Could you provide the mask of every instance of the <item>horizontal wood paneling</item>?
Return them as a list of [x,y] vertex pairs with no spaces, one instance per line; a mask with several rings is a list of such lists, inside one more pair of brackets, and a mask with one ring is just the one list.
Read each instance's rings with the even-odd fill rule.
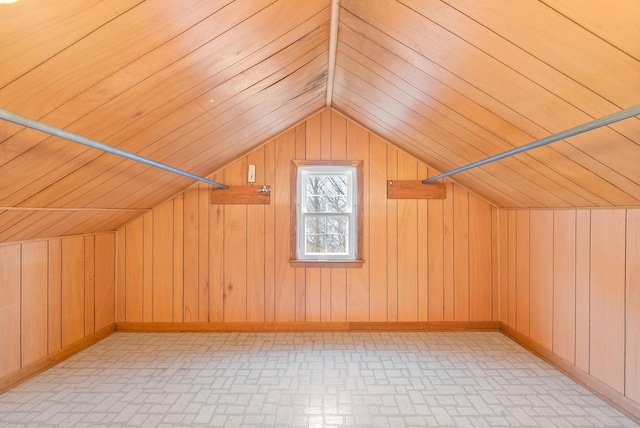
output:
[[[527,283],[518,281],[515,292],[531,294],[529,301],[519,300],[515,310],[517,316],[524,311],[531,319],[531,331],[519,330],[515,334],[521,335],[581,372],[606,385],[611,391],[640,404],[638,369],[638,301],[638,265],[637,261],[640,224],[640,209],[570,209],[566,210],[500,210],[499,220],[502,243],[513,242],[518,249],[521,241],[527,242],[531,249],[525,254],[529,267]],[[528,219],[529,234],[510,227],[511,220]],[[502,258],[501,275],[523,274],[515,265],[509,263],[505,266]],[[511,312],[514,302],[509,299],[501,299],[503,313]]]
[[115,319],[115,232],[95,235],[78,236],[0,245],[0,325],[0,390],[25,377],[17,373],[33,373],[36,368],[46,368],[54,356],[67,353],[97,332],[113,328]]
[[[208,186],[198,185],[156,208],[152,212],[120,229],[117,238],[124,241],[126,273],[124,321],[136,323],[146,319],[140,301],[150,292],[153,296],[153,314],[169,313],[180,297],[185,322],[348,322],[493,321],[493,281],[498,279],[492,273],[492,205],[450,182],[446,200],[420,201],[416,199],[388,200],[385,196],[387,180],[417,179],[419,171],[429,172],[426,166],[331,109],[325,109],[245,157],[240,158],[211,177],[235,185],[246,185],[247,164],[257,164],[257,173],[272,190],[271,204],[261,206],[242,204],[225,205],[211,204]],[[289,238],[290,216],[290,161],[317,159],[362,161],[364,172],[364,265],[360,268],[292,267],[289,263]],[[184,215],[178,223],[170,216],[177,201],[184,201]],[[176,284],[171,265],[175,269],[184,265],[183,281]],[[446,280],[444,272],[466,272],[453,280]],[[153,247],[146,246],[149,232],[153,234]],[[454,195],[462,196],[465,203],[453,203]],[[182,242],[184,250],[176,249],[174,242]],[[442,232],[444,223],[450,231]],[[203,299],[209,306],[201,306]]]

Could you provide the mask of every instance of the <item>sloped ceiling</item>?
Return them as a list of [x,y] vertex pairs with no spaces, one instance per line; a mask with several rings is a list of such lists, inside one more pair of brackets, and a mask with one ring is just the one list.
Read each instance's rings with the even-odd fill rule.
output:
[[[331,49],[332,0],[21,0],[12,4],[0,4],[0,108],[205,176],[326,106],[332,107],[440,171],[452,169],[640,103],[640,3],[636,0],[617,1],[614,6],[603,0],[488,1],[466,0],[343,0],[339,3],[336,50]],[[191,185],[190,180],[0,120],[0,242],[111,230]],[[455,176],[454,180],[501,207],[640,206],[640,119],[634,118]]]

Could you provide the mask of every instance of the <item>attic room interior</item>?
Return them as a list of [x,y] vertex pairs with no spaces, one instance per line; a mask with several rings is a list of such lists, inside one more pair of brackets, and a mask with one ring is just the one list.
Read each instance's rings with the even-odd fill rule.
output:
[[[50,0],[0,0],[0,425],[123,426],[638,426],[640,415],[640,28],[640,2],[632,0],[521,0]],[[517,153],[444,177],[438,175],[521,149]]]

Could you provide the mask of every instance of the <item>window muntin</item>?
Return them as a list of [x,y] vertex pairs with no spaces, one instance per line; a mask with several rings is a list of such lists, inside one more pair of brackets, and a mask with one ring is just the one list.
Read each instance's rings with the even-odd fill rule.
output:
[[336,165],[308,165],[297,167],[297,195],[296,219],[298,224],[296,242],[296,258],[300,260],[355,260],[357,252],[357,170],[356,166]]

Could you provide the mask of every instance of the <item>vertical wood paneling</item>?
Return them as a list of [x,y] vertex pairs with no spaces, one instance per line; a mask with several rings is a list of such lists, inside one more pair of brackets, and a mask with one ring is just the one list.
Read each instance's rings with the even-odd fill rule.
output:
[[469,321],[469,244],[469,191],[456,186],[453,191],[453,201],[454,209],[453,213],[454,263],[454,294],[455,298],[454,319],[457,321]]
[[[275,234],[275,204],[273,198],[271,203],[265,207],[265,253],[264,257],[265,269],[265,322],[275,322],[275,316],[275,245],[276,241]],[[273,186],[275,182],[275,168],[276,164],[275,149],[275,142],[273,140],[265,146],[265,182],[269,185]],[[272,198],[274,197],[272,189]]]
[[0,303],[0,341],[3,345],[0,349],[0,378],[21,368],[20,317],[21,304],[20,299],[21,267],[21,247],[18,243],[13,245],[0,246],[0,290],[1,294]]
[[517,235],[518,213],[514,210],[508,210],[508,263],[509,269],[508,287],[509,305],[508,324],[513,328],[517,328],[518,313],[517,312],[518,305],[517,304],[518,291],[517,286],[517,271],[518,265],[517,261],[518,245]]
[[173,199],[173,209],[174,207],[173,217],[173,305],[172,309],[174,322],[183,322],[183,290],[184,286],[183,284],[184,272],[183,265],[184,257],[183,246],[184,232],[183,205],[184,199],[182,194]]
[[[336,268],[331,269],[331,320],[334,322],[343,322],[347,320],[347,274],[346,269]],[[331,123],[331,160],[345,160],[347,157],[347,121],[345,117],[332,110]]]
[[[246,257],[247,249],[247,208],[243,205],[229,205],[224,207],[225,213],[225,219],[224,253],[227,257],[223,266],[224,274],[224,320],[232,322],[243,322],[247,320],[247,261]],[[251,245],[256,245],[252,241]]]
[[576,217],[576,255],[575,259],[576,267],[576,298],[575,307],[576,315],[575,324],[576,328],[575,349],[575,365],[586,372],[589,372],[590,327],[590,276],[591,214],[589,210],[578,210]]
[[640,403],[640,333],[640,289],[640,255],[640,208],[627,211],[626,244],[626,325],[626,351],[625,394],[634,401]]
[[[458,187],[448,180],[444,180],[445,187],[449,196],[442,203],[443,225],[444,229],[443,254],[442,267],[443,269],[442,278],[444,313],[444,321],[455,321],[456,301],[456,289],[455,284],[456,270],[455,263],[456,259],[455,248],[455,240],[454,236],[455,230],[454,217],[455,207],[453,202],[454,190]],[[424,246],[426,250],[429,241],[425,239]],[[424,203],[425,207],[429,205],[428,201],[418,201]],[[423,175],[418,174],[418,177],[425,177],[429,174]],[[424,265],[428,266],[428,260],[425,260]],[[426,211],[424,215],[426,217]]]
[[114,285],[115,277],[115,235],[113,233],[96,235],[95,240],[95,330],[97,331],[110,325],[115,322],[115,289]]
[[275,321],[295,321],[295,269],[291,268],[288,263],[290,252],[289,244],[290,212],[290,163],[295,157],[295,130],[290,130],[275,140],[276,160],[274,190],[272,201],[275,205],[275,261]]
[[[115,293],[115,232],[97,235],[78,236],[0,245],[0,367],[0,378],[13,375],[20,370],[45,362],[63,348],[72,346],[99,328],[113,324],[115,317],[114,297]],[[102,315],[103,311],[108,313],[108,317]]]
[[625,309],[625,210],[594,210],[591,214],[591,295],[590,311],[591,318],[590,341],[590,373],[595,377],[621,393],[624,391]]
[[518,210],[516,216],[516,238],[517,242],[515,247],[516,267],[515,275],[516,285],[515,291],[516,305],[516,322],[517,330],[526,335],[530,335],[530,230],[530,216],[529,211],[523,210]]
[[173,264],[174,260],[173,249],[173,200],[169,200],[153,210],[153,263],[152,318],[153,322],[173,322]]
[[503,210],[498,210],[499,232],[499,262],[500,310],[500,321],[508,325],[513,327],[509,321],[510,304],[509,285],[510,264],[509,263],[510,252],[509,227],[509,211]]
[[62,336],[61,338],[62,326],[62,243],[61,239],[52,239],[48,241],[48,353],[50,354],[60,349],[62,345]]
[[[428,221],[427,217],[428,209],[428,203],[426,199],[417,200],[417,259],[418,267],[417,271],[418,303],[418,321],[424,322],[428,321]],[[444,262],[445,268],[444,281],[445,297],[444,295],[445,309],[445,321],[453,321],[454,299],[454,287],[453,283],[454,271],[453,236],[453,204],[451,196],[445,204],[445,211],[448,215],[444,216],[449,219],[444,224],[445,245]],[[429,172],[427,166],[418,162],[418,178],[427,177]],[[448,195],[452,195],[452,186],[451,181],[446,181]]]
[[84,337],[84,322],[85,314],[84,303],[85,301],[84,296],[85,292],[84,287],[84,269],[85,261],[84,257],[85,247],[84,237],[62,238],[62,347],[70,345],[76,342]]
[[[197,322],[199,318],[198,281],[199,268],[198,267],[199,257],[198,253],[199,247],[198,243],[199,231],[198,189],[197,185],[192,187],[183,193],[184,236],[183,243],[184,260],[183,263],[184,274],[183,299],[184,304],[183,315],[185,322]],[[212,227],[212,236],[219,232],[222,233],[222,225],[218,225],[221,227]],[[216,264],[212,262],[212,269],[217,269]],[[213,207],[216,211],[219,207]],[[222,252],[218,253],[222,258]]]
[[[417,215],[417,200],[409,199],[405,200],[401,199],[398,203],[398,321],[418,321],[418,294],[417,283],[418,245],[416,232],[418,220]],[[403,153],[398,153],[398,179],[407,180],[417,180],[417,161]]]
[[22,243],[22,270],[21,277],[22,281],[21,316],[22,335],[21,346],[22,361],[21,366],[25,367],[45,357],[48,351],[48,321],[47,317],[48,313],[48,241]]
[[154,262],[153,258],[154,220],[154,210],[143,215],[143,249],[142,253],[143,263],[143,279],[142,283],[143,287],[142,296],[142,321],[147,322],[153,322],[153,284]]
[[[142,281],[137,301],[143,321],[147,320],[148,296],[153,296],[154,321],[160,312],[173,313],[173,321],[198,322],[232,322],[245,321],[292,322],[491,320],[498,309],[493,301],[500,294],[491,287],[498,265],[495,259],[498,217],[486,202],[447,182],[448,197],[444,200],[386,200],[386,179],[418,179],[435,172],[335,112],[324,110],[213,175],[213,179],[230,185],[245,184],[247,164],[257,165],[257,180],[272,186],[271,204],[265,205],[210,205],[208,187],[197,184],[165,205],[160,206],[126,227],[126,267],[140,265]],[[365,262],[362,268],[293,268],[289,265],[290,187],[290,161],[308,158],[364,161],[364,205],[363,257]],[[510,233],[509,224],[513,224],[513,249],[516,245],[515,220],[500,223]],[[209,304],[203,317],[203,298]],[[165,294],[174,297],[165,301],[158,297]],[[509,241],[509,233],[499,236]],[[135,269],[125,276],[135,276]],[[182,304],[184,314],[177,313]],[[137,300],[128,300],[127,307]]]
[[[247,212],[247,321],[252,322],[263,322],[265,318],[265,209],[264,205],[247,205]],[[265,161],[264,148],[261,148],[248,155],[247,163],[256,165],[256,185],[265,184]]]
[[125,247],[126,255],[126,262],[125,275],[126,287],[125,318],[127,322],[142,322],[142,316],[143,271],[143,218],[141,217],[125,227],[124,232],[126,239]]
[[442,321],[444,317],[444,269],[443,265],[444,261],[443,255],[444,249],[444,233],[443,204],[442,200],[428,200],[428,256],[429,298],[429,321]]
[[95,332],[95,237],[90,235],[85,237],[85,264],[84,269],[85,275],[85,279],[84,283],[85,287],[85,300],[84,304],[85,312],[85,335]]
[[[321,318],[321,272],[320,268],[307,268],[305,282],[306,287],[305,312],[307,322],[320,322]],[[315,114],[306,120],[305,133],[305,154],[304,159],[309,160],[321,160],[321,114]]]
[[[225,230],[224,226],[225,218],[223,205],[212,205],[210,211],[210,218],[209,222],[210,234],[210,259],[209,263],[210,281],[209,308],[209,322],[222,322],[224,319],[224,303],[226,296],[224,288],[224,244]],[[223,182],[224,176],[224,171],[214,175],[214,181]],[[197,301],[197,286],[194,286],[193,293]],[[197,284],[197,278],[195,278],[195,284]],[[198,234],[193,234],[196,238]],[[197,316],[193,321],[197,321]]]
[[475,213],[469,216],[469,289],[470,293],[469,302],[469,317],[471,321],[491,320],[492,316],[492,295],[491,272],[491,232],[492,228],[491,215],[491,206],[472,193],[469,197],[469,211]]
[[210,237],[209,214],[211,204],[210,201],[210,185],[203,183],[198,183],[198,209],[199,213],[198,244],[198,322],[209,322],[209,308],[210,304],[209,287],[209,266],[210,254],[209,243]]
[[370,141],[370,193],[369,197],[370,237],[370,254],[369,258],[370,270],[370,321],[387,321],[387,250],[387,210],[386,187],[387,167],[386,162],[387,158],[386,154],[387,150],[386,143],[372,134]]
[[[297,322],[304,322],[306,319],[306,268],[295,268],[295,287],[296,291],[295,296],[295,317]],[[295,128],[295,159],[304,160],[306,155],[306,141],[305,122],[298,124]]]
[[352,122],[347,121],[347,159],[362,161],[363,175],[363,206],[357,208],[364,212],[363,230],[359,231],[363,236],[363,247],[361,251],[362,257],[366,262],[360,269],[350,269],[346,270],[347,278],[347,321],[354,322],[364,322],[369,321],[370,303],[370,292],[369,269],[371,265],[369,261],[369,200],[370,187],[369,144],[369,134],[366,130]]
[[550,350],[552,346],[553,322],[553,212],[548,210],[536,210],[530,212],[530,254],[531,258],[530,269],[530,338]]
[[576,214],[574,210],[554,211],[554,235],[553,252],[554,256],[553,317],[553,352],[571,363],[575,361],[575,279],[576,272],[575,268]]
[[491,268],[492,294],[493,298],[492,303],[493,310],[492,311],[492,320],[501,320],[500,305],[500,254],[499,250],[500,240],[500,234],[499,227],[500,229],[498,210],[495,206],[491,206],[492,226],[491,249],[492,270]]
[[[387,245],[387,301],[388,307],[387,312],[387,321],[394,322],[398,320],[398,220],[398,200],[387,200],[387,237],[386,241]],[[397,179],[397,164],[398,150],[394,147],[387,145],[387,180],[392,180]]]

